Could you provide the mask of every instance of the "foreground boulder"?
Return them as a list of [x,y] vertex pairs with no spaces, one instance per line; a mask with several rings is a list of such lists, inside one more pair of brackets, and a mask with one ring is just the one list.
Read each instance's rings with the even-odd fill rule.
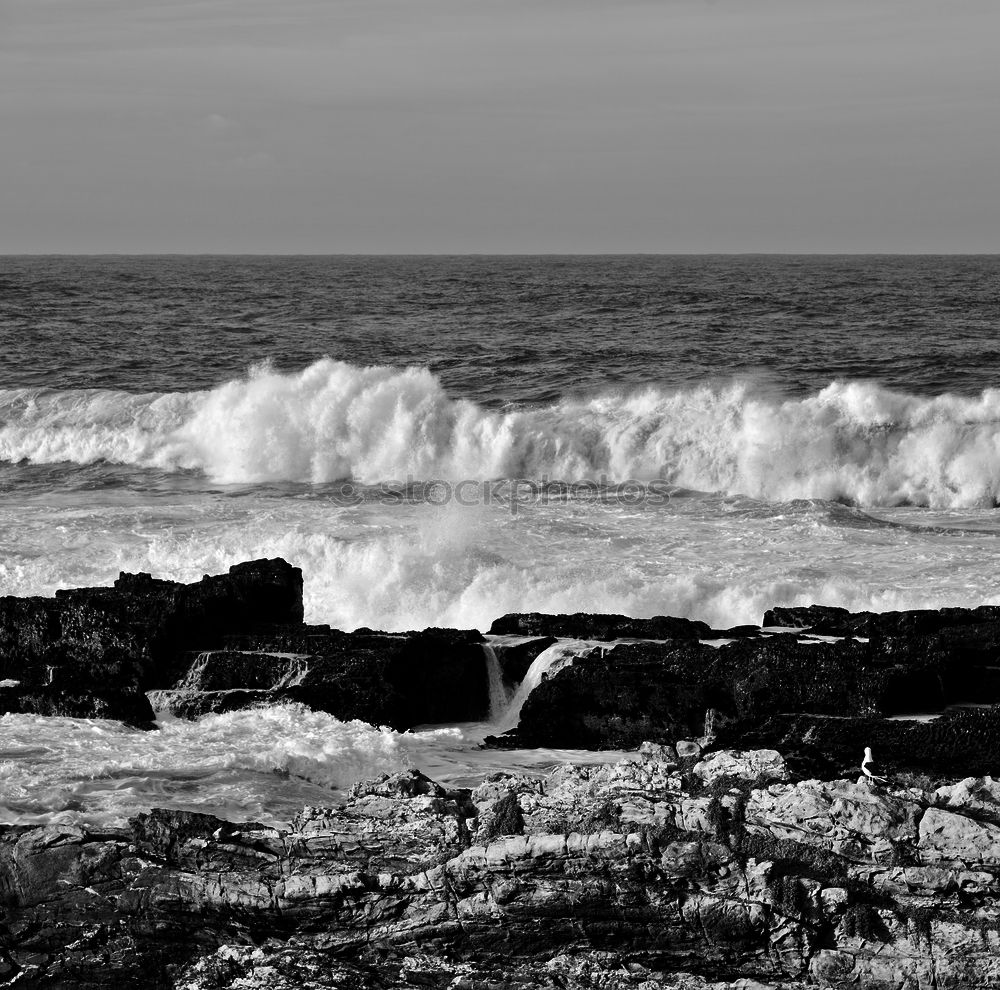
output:
[[559,768],[546,779],[500,774],[471,791],[450,791],[413,770],[357,786],[340,808],[307,808],[288,831],[176,812],[141,815],[127,829],[98,834],[72,825],[5,829],[0,835],[0,881],[5,913],[0,938],[0,979],[17,986],[200,988],[240,986],[433,987],[755,987],[988,988],[1000,983],[1000,782],[988,777],[939,786],[882,788],[850,780],[791,782],[779,754],[772,752],[721,752],[694,766],[647,758],[607,766]]

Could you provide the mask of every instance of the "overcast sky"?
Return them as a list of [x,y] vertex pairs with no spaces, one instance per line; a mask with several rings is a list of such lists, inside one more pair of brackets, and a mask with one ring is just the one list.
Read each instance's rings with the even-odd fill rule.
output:
[[1000,251],[1000,2],[994,0],[301,0],[0,0],[0,252],[485,252]]

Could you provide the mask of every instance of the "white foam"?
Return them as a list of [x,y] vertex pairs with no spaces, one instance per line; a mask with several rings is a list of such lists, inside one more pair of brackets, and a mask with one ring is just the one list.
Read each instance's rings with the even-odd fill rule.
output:
[[809,398],[780,401],[756,394],[746,383],[675,391],[655,388],[562,401],[542,408],[496,411],[447,396],[439,380],[424,368],[359,367],[324,358],[298,373],[282,374],[264,366],[209,391],[139,395],[105,390],[0,390],[0,460],[87,464],[98,460],[171,470],[198,469],[216,482],[328,481],[351,477],[365,481],[515,477],[559,479],[662,480],[687,488],[745,494],[773,501],[800,498],[848,499],[862,505],[912,504],[943,507],[992,505],[1000,499],[1000,389],[986,389],[978,397],[909,395],[866,382],[835,382]]
[[77,821],[120,823],[138,811],[158,807],[204,810],[237,820],[284,821],[305,803],[335,803],[340,791],[356,781],[415,765],[426,747],[459,746],[463,737],[456,728],[419,735],[403,734],[357,721],[347,722],[294,704],[206,716],[195,722],[161,717],[159,731],[141,732],[111,721],[16,715],[0,716],[0,774],[5,782],[0,797],[0,822]]
[[351,783],[414,766],[448,785],[472,787],[495,772],[515,770],[541,776],[558,763],[617,763],[626,753],[542,749],[511,751],[481,750],[479,744],[491,725],[433,727],[417,732],[400,733],[359,722],[345,722],[294,704],[204,717],[194,722],[162,718],[159,731],[141,732],[110,721],[15,715],[0,716],[0,824],[82,823],[120,826],[137,813],[155,808],[200,811],[233,821],[257,821],[284,827],[306,804],[328,806],[340,803]]
[[[332,508],[322,500],[198,495],[117,505],[117,493],[63,493],[56,505],[5,496],[0,512],[0,594],[52,594],[56,588],[110,585],[122,569],[190,582],[250,558],[282,556],[304,570],[306,620],[348,629],[366,626],[394,631],[435,626],[488,629],[494,618],[509,612],[609,612],[635,616],[674,615],[703,620],[716,628],[758,621],[767,608],[822,603],[861,611],[986,604],[999,601],[988,576],[1000,566],[1000,538],[976,532],[921,532],[902,527],[866,529],[830,525],[821,515],[731,516],[702,499],[678,500],[666,507],[634,511],[573,503],[528,509],[516,515],[480,507],[366,506],[351,510]],[[911,520],[925,510],[892,510],[900,521]],[[982,509],[975,517],[985,526],[996,513]]]

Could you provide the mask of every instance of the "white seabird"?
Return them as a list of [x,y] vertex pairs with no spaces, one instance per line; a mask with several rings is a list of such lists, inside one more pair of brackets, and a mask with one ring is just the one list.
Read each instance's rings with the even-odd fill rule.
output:
[[861,766],[862,773],[868,779],[877,783],[886,784],[888,779],[880,773],[880,767],[874,762],[871,749],[870,747],[865,747],[864,756]]

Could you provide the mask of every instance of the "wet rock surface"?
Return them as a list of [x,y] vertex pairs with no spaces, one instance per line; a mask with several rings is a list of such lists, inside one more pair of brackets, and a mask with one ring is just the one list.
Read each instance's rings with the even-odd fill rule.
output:
[[866,643],[806,643],[784,636],[733,642],[717,648],[694,641],[668,641],[625,644],[583,652],[571,665],[544,681],[527,697],[514,738],[520,745],[607,748],[634,747],[644,740],[668,741],[687,734],[702,734],[707,710],[715,711],[718,725],[755,726],[768,716],[788,711],[860,715],[878,711],[893,680],[906,682],[923,676],[923,657],[907,669],[874,656]]
[[179,812],[142,814],[128,828],[97,833],[73,825],[0,830],[0,981],[20,987],[401,987],[758,988],[763,987],[988,988],[1000,982],[1000,785],[995,778],[970,778],[937,786],[876,786],[860,779],[794,780],[777,752],[715,751],[698,760],[656,759],[652,746],[615,765],[558,767],[546,779],[499,773],[473,790],[449,790],[413,770],[357,785],[341,807],[306,808],[288,831]]

